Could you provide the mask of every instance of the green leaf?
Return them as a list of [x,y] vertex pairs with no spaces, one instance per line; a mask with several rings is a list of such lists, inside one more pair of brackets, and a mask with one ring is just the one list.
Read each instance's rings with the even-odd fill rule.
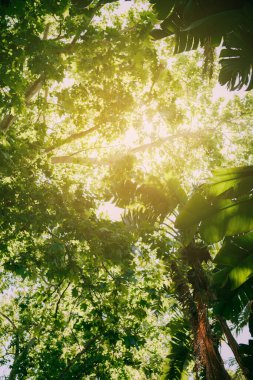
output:
[[211,282],[212,286],[216,287],[221,288],[225,286],[227,282],[229,273],[231,269],[232,268],[224,268],[216,272],[212,275],[212,279]]
[[237,288],[240,286],[250,278],[253,274],[253,254],[243,260],[234,268],[232,270],[229,274],[230,284],[231,282],[231,288],[232,290]]
[[231,238],[227,238],[224,242],[222,247],[216,256],[214,260],[215,263],[221,265],[226,265],[232,267],[238,264],[242,259],[246,257],[251,253],[253,245],[253,232],[248,233],[248,234]]
[[204,219],[200,227],[200,232],[202,237],[206,242],[211,243],[217,242],[221,240],[224,236],[230,236],[242,233],[247,232],[253,229],[253,199],[248,200],[239,202],[228,201],[224,205],[221,203],[217,205],[217,211],[211,216]]
[[224,33],[228,32],[239,24],[243,23],[243,12],[235,10],[228,11],[212,14],[207,17],[202,18],[195,21],[182,30],[190,32],[190,31],[196,35],[201,37],[206,36],[219,36],[221,37]]
[[200,220],[207,217],[212,214],[215,210],[212,205],[210,201],[205,196],[201,188],[200,190],[194,193],[190,199],[182,209],[177,218],[175,223],[175,227],[182,230],[188,229],[192,227],[193,225],[198,224]]
[[163,1],[165,0],[150,0],[151,4],[154,4],[154,7],[158,15],[158,19],[163,20],[169,14],[172,9],[174,5],[175,1],[171,0]]

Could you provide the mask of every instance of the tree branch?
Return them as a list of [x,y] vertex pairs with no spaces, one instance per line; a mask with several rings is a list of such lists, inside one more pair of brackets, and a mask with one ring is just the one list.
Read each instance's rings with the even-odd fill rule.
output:
[[83,131],[76,133],[74,133],[67,137],[63,139],[62,139],[50,147],[46,149],[45,150],[46,153],[53,151],[53,150],[71,142],[82,138],[100,128],[98,127],[100,126],[96,126]]
[[19,370],[19,366],[34,344],[35,344],[36,340],[35,338],[32,338],[26,345],[22,351],[21,353],[14,362],[12,366],[12,368],[8,378],[8,380],[15,380]]
[[9,323],[13,326],[16,331],[17,329],[17,328],[15,324],[7,315],[0,311],[0,315],[6,319],[6,321],[7,319]]
[[[45,73],[42,73],[37,80],[30,85],[27,89],[25,93],[25,102],[27,106],[33,97],[39,92],[44,82],[45,78]],[[16,120],[18,115],[14,115],[9,112],[8,114],[4,116],[4,117],[0,123],[0,131],[6,133]],[[72,53],[72,49],[80,37],[83,31],[84,30],[80,27],[70,43],[67,47],[66,52]],[[97,6],[92,9],[89,20],[85,19],[86,29],[87,31],[87,27],[93,19],[95,13],[104,5],[99,2]],[[48,23],[45,27],[44,33],[42,39],[45,40],[48,38],[50,23]]]
[[54,316],[55,319],[57,316],[58,311],[61,299],[62,299],[65,293],[69,287],[71,283],[69,281],[66,287],[60,295],[60,296],[57,302],[55,311]]
[[60,380],[64,379],[67,374],[71,368],[78,360],[93,344],[97,340],[98,336],[95,336],[87,342],[83,349],[73,358],[67,366],[60,374],[57,378],[56,380]]
[[132,154],[146,151],[146,150],[158,147],[163,144],[170,140],[170,141],[177,138],[184,137],[185,135],[181,133],[182,134],[172,135],[168,136],[162,139],[159,139],[153,142],[141,145],[131,149],[127,152],[124,154],[118,154],[111,157],[100,160],[95,158],[81,157],[73,157],[73,155],[57,156],[52,157],[51,161],[53,164],[64,163],[69,163],[74,164],[85,165],[89,163],[94,164],[107,164],[109,165],[113,163],[128,154]]
[[230,329],[228,326],[226,321],[223,317],[219,316],[217,318],[221,326],[223,332],[226,337],[227,341],[228,344],[231,349],[238,364],[246,379],[249,380],[251,379],[248,369],[244,366],[241,355],[239,351],[239,346],[232,334]]

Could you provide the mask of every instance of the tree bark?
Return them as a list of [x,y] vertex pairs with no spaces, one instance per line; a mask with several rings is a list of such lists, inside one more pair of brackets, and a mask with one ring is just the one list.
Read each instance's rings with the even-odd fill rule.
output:
[[17,357],[12,366],[11,372],[10,373],[8,377],[8,380],[16,380],[17,374],[18,376],[19,366],[22,361],[27,355],[29,351],[34,345],[36,341],[35,337],[34,339],[33,337],[27,344],[22,351]]
[[[173,276],[176,286],[176,290],[178,294],[180,302],[181,302],[189,318],[190,325],[191,325],[194,338],[194,351],[196,358],[196,368],[199,373],[203,369],[206,375],[206,380],[231,380],[231,378],[225,369],[222,359],[212,337],[210,325],[208,319],[208,309],[203,299],[202,295],[203,289],[199,289],[199,284],[198,280],[195,282],[191,282],[193,289],[192,293],[189,286],[180,271],[175,261],[172,265]],[[199,275],[196,271],[195,276]]]

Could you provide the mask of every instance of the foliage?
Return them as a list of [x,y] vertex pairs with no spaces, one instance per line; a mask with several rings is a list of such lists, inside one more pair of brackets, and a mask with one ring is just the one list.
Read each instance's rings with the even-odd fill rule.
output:
[[[110,1],[51,1],[21,2],[15,1],[1,2],[1,40],[3,56],[1,62],[1,137],[0,141],[1,199],[0,238],[1,291],[2,295],[0,317],[1,365],[9,367],[9,379],[157,379],[162,375],[167,379],[186,378],[194,373],[210,378],[210,357],[216,360],[222,333],[213,322],[215,317],[222,316],[236,325],[244,326],[249,320],[252,332],[251,314],[244,311],[252,297],[251,260],[251,220],[240,219],[240,232],[248,233],[238,237],[238,222],[244,202],[251,205],[251,168],[218,171],[210,184],[203,185],[187,203],[187,196],[214,167],[231,163],[231,151],[237,151],[232,157],[233,164],[248,165],[251,148],[251,116],[253,98],[249,95],[242,101],[236,97],[226,104],[220,99],[213,102],[212,93],[216,77],[209,82],[201,77],[202,53],[196,52],[186,55],[172,56],[172,43],[150,39],[150,33],[156,24],[156,16],[147,2],[130,3],[128,12],[122,11],[120,3]],[[225,237],[224,242],[212,263],[205,244]],[[115,221],[100,214],[106,203],[112,208],[118,206],[122,217]],[[244,366],[248,367],[250,345],[241,348]],[[236,218],[232,220],[227,207],[229,200]],[[222,378],[229,378],[219,361]],[[243,253],[247,266],[246,272],[241,259]],[[179,50],[186,50],[182,39]],[[213,350],[202,349],[204,343]]]
[[179,53],[191,50],[196,49],[200,46],[204,48],[206,61],[205,67],[212,76],[213,46],[219,46],[222,40],[222,49],[220,53],[220,59],[221,67],[219,80],[222,85],[227,84],[228,88],[232,90],[238,90],[246,85],[248,91],[252,89],[252,38],[253,34],[252,25],[252,2],[247,0],[243,1],[224,1],[220,2],[206,1],[187,1],[181,0],[164,2],[160,0],[153,0],[158,17],[161,21],[160,29],[156,29],[151,33],[156,39],[163,38],[167,36],[175,35],[176,39],[175,53]]

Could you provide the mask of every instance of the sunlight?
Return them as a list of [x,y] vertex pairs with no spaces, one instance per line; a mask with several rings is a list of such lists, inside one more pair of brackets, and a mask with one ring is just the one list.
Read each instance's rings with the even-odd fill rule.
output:
[[137,132],[135,128],[134,127],[130,127],[126,132],[124,136],[123,135],[123,140],[124,144],[128,147],[132,147],[134,143],[135,144],[138,140],[138,136],[139,137]]
[[123,213],[124,210],[123,209],[116,206],[113,203],[109,202],[102,202],[98,208],[96,213],[98,217],[100,217],[108,219],[115,222],[117,221],[121,221],[121,217]]
[[230,91],[225,87],[227,86],[221,86],[218,82],[213,89],[213,94],[212,99],[213,101],[217,101],[218,99],[223,98],[226,103],[230,100],[234,98],[235,96],[239,96],[241,98],[245,96],[246,92],[244,89],[242,89],[238,91]]
[[74,78],[66,77],[65,77],[62,82],[62,87],[65,88],[72,87],[74,85],[75,81],[75,79]]

